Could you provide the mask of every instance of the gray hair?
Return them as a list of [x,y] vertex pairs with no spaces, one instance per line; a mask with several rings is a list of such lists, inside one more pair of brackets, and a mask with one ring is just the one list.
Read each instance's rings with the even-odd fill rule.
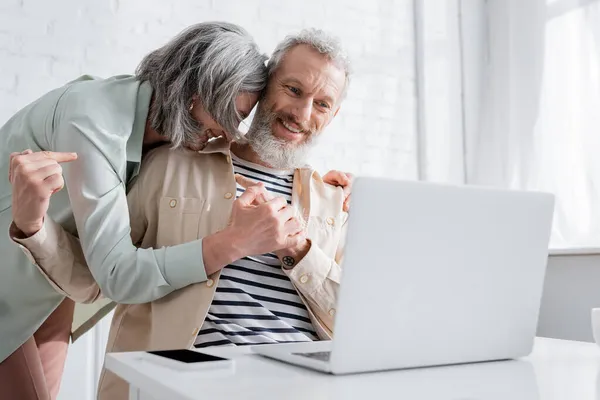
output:
[[236,96],[243,92],[260,92],[266,87],[267,73],[265,62],[267,58],[260,50],[248,32],[238,25],[224,22],[204,22],[189,27],[165,45],[145,56],[135,72],[140,80],[151,82],[154,97],[150,119],[151,126],[160,134],[167,137],[175,147],[194,142],[202,127],[193,117],[189,109],[194,96],[198,96],[199,101],[211,117],[236,139],[244,136],[238,129],[242,119],[235,106]]
[[298,45],[305,44],[310,46],[314,49],[326,56],[336,65],[345,72],[345,84],[340,101],[344,99],[346,96],[350,81],[351,69],[350,60],[339,39],[331,34],[319,29],[311,28],[301,30],[298,34],[289,35],[281,42],[276,47],[267,65],[268,75],[271,76],[278,67],[285,54],[292,48]]

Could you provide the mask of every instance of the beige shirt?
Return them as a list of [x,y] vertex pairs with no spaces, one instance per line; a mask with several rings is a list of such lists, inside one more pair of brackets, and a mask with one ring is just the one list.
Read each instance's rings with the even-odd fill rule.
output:
[[[235,198],[236,186],[228,145],[223,141],[216,140],[200,153],[187,150],[172,150],[162,147],[151,152],[144,161],[138,178],[128,193],[132,241],[141,247],[158,249],[194,241],[226,227]],[[317,173],[308,167],[295,171],[291,205],[305,216],[308,236],[312,244],[307,254],[293,269],[285,271],[307,308],[315,330],[321,339],[331,339],[341,271],[340,267],[347,214],[342,211],[344,197],[342,189],[325,184]],[[149,303],[117,305],[110,332],[106,352],[111,352],[187,348],[191,347],[209,309],[220,275],[218,271],[203,282],[190,285]],[[64,256],[64,252],[52,253],[51,249],[58,243],[69,246],[61,229],[48,224],[44,240],[19,240],[29,250],[42,271],[57,289],[80,301],[92,301],[98,298],[100,293],[84,263],[81,255]],[[126,398],[127,384],[105,370],[100,380],[100,398]]]

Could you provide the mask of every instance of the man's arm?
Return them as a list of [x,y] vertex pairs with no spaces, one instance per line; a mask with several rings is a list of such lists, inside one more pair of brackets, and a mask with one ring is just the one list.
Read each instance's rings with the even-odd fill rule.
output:
[[344,214],[339,241],[336,247],[336,253],[333,258],[328,255],[320,248],[318,244],[308,239],[302,244],[296,247],[275,252],[282,264],[284,273],[288,276],[302,297],[306,300],[314,314],[332,336],[342,270],[340,266],[342,262],[347,219],[347,214]]
[[[348,214],[343,212],[340,222],[342,224],[339,242],[336,247],[336,253],[333,258],[327,255],[318,245],[305,237],[301,240],[295,240],[298,244],[290,247],[275,251],[282,265],[284,272],[290,279],[300,294],[308,303],[312,311],[331,336],[333,332],[333,325],[341,275],[341,263],[345,241],[346,229]],[[271,200],[275,197],[266,191],[261,184],[243,176],[235,174],[236,182],[247,190],[256,190],[261,193],[255,198],[257,204]],[[351,187],[344,191],[344,199],[343,210],[347,209]],[[302,220],[301,215],[295,218]],[[301,236],[305,233],[301,233],[296,236]]]

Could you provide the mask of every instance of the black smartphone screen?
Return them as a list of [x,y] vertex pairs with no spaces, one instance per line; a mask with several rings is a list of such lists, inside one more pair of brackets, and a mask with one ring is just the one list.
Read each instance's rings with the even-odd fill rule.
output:
[[152,351],[148,351],[148,353],[159,356],[189,364],[192,363],[196,363],[216,361],[223,361],[227,359],[218,357],[185,349],[180,350],[174,350]]

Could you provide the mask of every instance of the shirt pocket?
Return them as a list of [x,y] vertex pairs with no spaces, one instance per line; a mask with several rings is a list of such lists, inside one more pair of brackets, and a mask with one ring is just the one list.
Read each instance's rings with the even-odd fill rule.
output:
[[198,239],[199,226],[201,217],[207,200],[199,198],[179,197],[172,197],[164,196],[160,198],[159,207],[159,217],[157,235],[157,247],[171,246],[188,242]]
[[344,221],[341,214],[340,215],[322,216],[310,216],[308,219],[307,230],[308,238],[319,246],[319,248],[332,258],[335,255],[337,250],[338,244],[341,238],[341,228]]

